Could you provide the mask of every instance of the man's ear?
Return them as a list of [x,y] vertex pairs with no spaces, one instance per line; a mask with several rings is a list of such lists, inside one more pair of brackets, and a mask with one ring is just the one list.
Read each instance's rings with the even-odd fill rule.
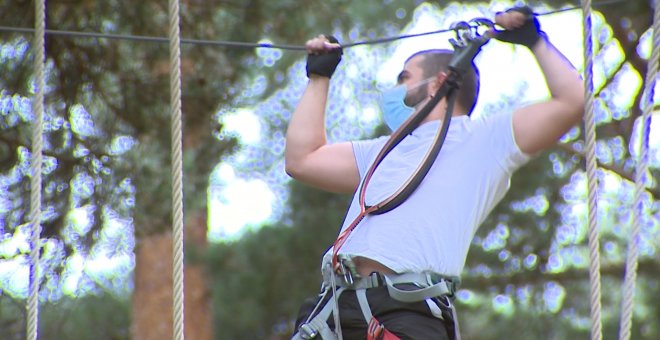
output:
[[433,97],[438,90],[443,85],[445,80],[447,76],[446,72],[442,71],[436,75],[436,79],[433,80],[430,84],[429,88],[428,88],[430,97]]

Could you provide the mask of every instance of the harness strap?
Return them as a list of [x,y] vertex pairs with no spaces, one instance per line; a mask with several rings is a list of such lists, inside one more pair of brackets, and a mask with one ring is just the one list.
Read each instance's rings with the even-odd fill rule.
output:
[[[348,281],[342,276],[337,276],[336,285],[354,290],[367,289],[384,286],[388,286],[388,291],[391,297],[402,302],[413,302],[422,301],[426,299],[441,296],[453,297],[458,285],[461,280],[457,277],[448,277],[432,272],[409,272],[400,274],[388,275],[373,274],[368,276]],[[394,286],[400,284],[413,284],[421,288],[414,290],[402,290]],[[330,266],[327,266],[324,280],[327,285],[330,285],[329,278],[332,274]]]
[[[338,339],[337,335],[330,328],[327,321],[335,306],[334,299],[332,298],[327,301],[319,313],[314,317],[300,326],[297,333],[292,338],[292,340],[304,340],[313,339],[319,334],[323,340],[334,340]],[[346,289],[345,287],[336,288],[337,301],[341,293]],[[320,299],[319,304],[323,303],[324,299]]]
[[357,299],[365,320],[371,320],[373,316],[367,299],[366,293],[366,289],[360,289],[356,290],[356,295]]
[[[453,291],[452,284],[448,281],[444,279],[436,283],[432,283],[428,286],[413,290],[403,290],[395,287],[395,282],[387,276],[385,276],[386,285],[390,296],[394,299],[399,301],[408,303],[422,301],[433,297],[453,295]],[[414,282],[404,278],[402,282]],[[400,276],[407,276],[406,273]]]
[[461,340],[461,336],[458,319],[457,315],[456,310],[453,304],[450,305],[450,310],[451,310],[454,327],[454,330],[455,340]]
[[384,327],[384,325],[379,322],[376,318],[372,317],[368,324],[367,333],[367,340],[402,340],[394,334]]
[[367,340],[370,340],[379,339],[381,334],[384,329],[384,328],[377,319],[373,318],[371,318],[368,324],[367,333]]
[[332,304],[332,312],[334,320],[335,326],[335,330],[334,334],[337,340],[343,340],[343,337],[341,325],[339,313],[339,295],[341,292],[337,293],[336,276],[333,271],[331,274],[331,286],[330,286],[332,293],[331,299],[333,303]]
[[366,289],[357,289],[356,292],[356,296],[363,314],[364,318],[368,323],[367,332],[367,340],[401,340],[400,338],[392,333],[388,330],[372,315],[370,307],[367,298],[366,293]]

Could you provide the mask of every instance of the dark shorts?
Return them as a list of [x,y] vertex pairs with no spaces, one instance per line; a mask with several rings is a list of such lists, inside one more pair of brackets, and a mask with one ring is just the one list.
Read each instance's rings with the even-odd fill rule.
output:
[[[426,301],[406,303],[395,300],[390,297],[385,286],[367,289],[367,299],[373,315],[385,328],[401,339],[411,339],[420,340],[431,339],[448,340],[453,339],[453,322],[451,310],[439,301],[434,301],[442,309],[443,319],[439,319],[432,314]],[[347,290],[340,295],[339,302],[339,312],[343,338],[347,340],[360,339],[366,339],[368,322],[364,318],[355,291]],[[316,299],[307,299],[301,307],[296,321],[295,330],[299,328],[300,324],[306,321],[309,315],[320,300]],[[332,315],[327,320],[330,328],[334,330],[334,319]],[[330,300],[330,295],[324,300]]]

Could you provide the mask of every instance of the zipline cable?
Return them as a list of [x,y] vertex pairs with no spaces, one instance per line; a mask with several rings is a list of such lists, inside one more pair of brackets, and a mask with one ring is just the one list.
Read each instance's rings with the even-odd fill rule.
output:
[[32,125],[31,170],[30,195],[30,255],[27,312],[27,340],[36,340],[38,336],[38,319],[39,307],[38,298],[40,282],[40,259],[41,205],[43,128],[44,97],[45,83],[45,16],[46,0],[37,0],[35,4],[35,32],[33,45],[34,53],[34,69],[36,81],[36,90],[33,101],[33,110],[34,120]]
[[[65,30],[45,30],[46,34],[66,37],[79,38],[94,38],[116,40],[124,40],[157,43],[169,43],[169,38],[161,37],[133,35],[114,34],[91,32],[84,32]],[[305,51],[305,46],[301,45],[262,43],[256,43],[216,40],[190,39],[180,38],[180,43],[185,44],[240,48],[259,48],[276,49],[298,51]],[[434,31],[388,37],[342,44],[342,48],[349,48],[357,46],[381,44],[403,39],[444,33],[454,31],[451,29],[442,29]],[[27,33],[34,33],[35,29],[18,27],[0,26],[0,32]],[[544,16],[562,12],[580,9],[579,5],[536,14],[536,16]],[[607,6],[623,2],[627,0],[611,0],[607,1],[601,1],[591,6]]]
[[169,24],[170,78],[171,136],[172,177],[173,227],[173,335],[172,340],[184,340],[184,258],[183,241],[184,237],[183,220],[183,208],[182,130],[181,87],[181,60],[180,37],[180,10],[178,0],[169,0]]
[[628,247],[623,287],[622,306],[619,335],[619,340],[627,340],[631,337],[634,297],[638,264],[638,246],[640,242],[640,231],[644,210],[645,177],[647,172],[647,166],[649,147],[649,139],[651,124],[651,115],[654,104],[654,90],[657,78],[660,55],[660,0],[655,0],[652,32],[652,52],[648,64],[642,101],[643,114],[640,123],[641,136],[640,147],[635,174],[635,185],[632,227]]
[[599,231],[597,211],[598,196],[597,163],[595,152],[596,137],[594,112],[593,107],[594,96],[593,73],[593,48],[591,0],[582,0],[583,17],[584,21],[583,32],[584,39],[585,81],[585,112],[584,116],[585,130],[585,149],[588,195],[588,237],[589,259],[590,299],[591,340],[602,340],[601,303],[601,279],[600,274]]

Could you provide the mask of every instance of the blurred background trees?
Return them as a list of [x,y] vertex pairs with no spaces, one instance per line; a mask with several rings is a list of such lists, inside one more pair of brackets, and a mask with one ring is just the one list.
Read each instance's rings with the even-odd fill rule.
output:
[[[46,40],[47,64],[43,202],[41,313],[40,335],[45,339],[134,339],[168,338],[171,331],[171,236],[168,56],[167,44],[49,35]],[[304,85],[304,53],[184,44],[182,50],[186,240],[186,337],[194,339],[286,338],[301,300],[318,292],[320,257],[336,235],[350,197],[327,194],[287,181],[282,169],[283,133],[289,116]],[[530,339],[587,337],[589,320],[584,178],[580,127],[575,129],[556,148],[538,156],[514,177],[511,191],[481,228],[470,251],[457,304],[465,339],[521,338]],[[605,338],[616,337],[623,264],[631,215],[633,170],[638,148],[637,129],[653,11],[649,1],[635,0],[599,7],[595,30],[597,105],[601,191],[599,216],[602,228],[603,321]],[[377,3],[352,1],[181,1],[183,38],[301,44],[317,33],[332,33],[347,42],[395,35],[411,27],[424,13],[450,21],[470,19],[463,12],[501,10],[512,4],[482,1],[436,2],[390,0]],[[6,339],[24,339],[28,224],[31,100],[34,89],[30,35],[1,31],[0,38],[0,334]],[[329,104],[328,121],[330,140],[363,138],[384,132],[366,113],[373,112],[381,68],[398,44],[347,49],[330,97],[347,105]],[[231,242],[207,242],[209,187],[226,185],[214,175],[220,162],[231,163],[240,176],[262,178],[275,190],[279,206],[275,219]],[[167,2],[81,1],[48,3],[47,20],[49,29],[165,37],[167,30]],[[660,155],[656,136],[649,174],[634,323],[633,338],[652,339],[659,331],[657,246],[660,242],[658,170]],[[260,119],[261,141],[250,146],[226,128],[223,118],[239,108],[249,108]],[[0,3],[0,26],[34,27],[33,1]],[[517,91],[483,107],[484,112],[505,110],[520,103],[523,85]],[[543,6],[577,5],[570,2],[549,2]],[[581,36],[581,25],[572,30]]]

